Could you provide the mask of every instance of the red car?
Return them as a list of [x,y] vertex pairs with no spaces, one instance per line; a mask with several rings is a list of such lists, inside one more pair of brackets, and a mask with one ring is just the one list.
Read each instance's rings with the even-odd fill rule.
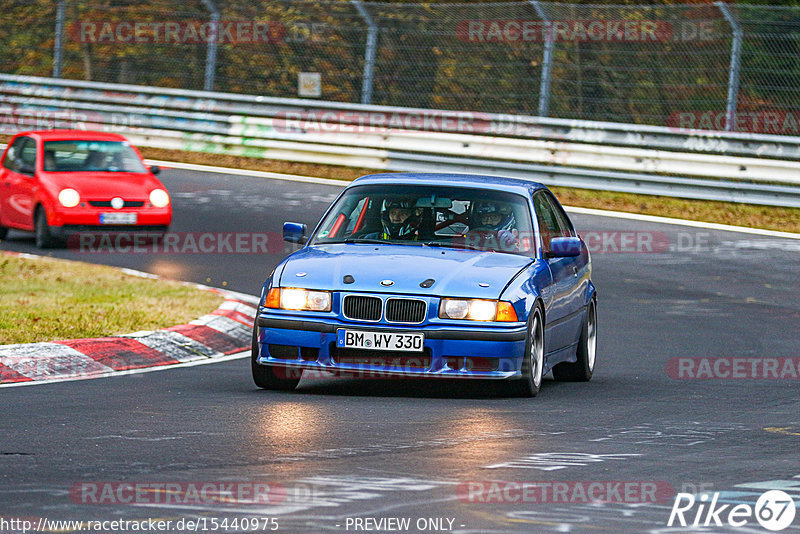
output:
[[166,233],[172,217],[171,200],[165,187],[154,175],[159,172],[158,166],[147,167],[137,149],[119,134],[68,130],[20,132],[12,138],[0,161],[0,239],[5,239],[9,228],[35,232],[37,246],[41,248],[51,247],[63,242],[71,234],[83,231],[145,231],[153,233]]

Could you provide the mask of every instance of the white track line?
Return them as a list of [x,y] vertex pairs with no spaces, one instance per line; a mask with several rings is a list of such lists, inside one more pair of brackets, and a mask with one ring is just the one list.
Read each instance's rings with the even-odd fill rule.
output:
[[[762,229],[698,221],[607,210],[603,210],[569,206],[564,206],[566,210],[574,213],[666,224],[740,233],[800,240],[800,234]],[[146,160],[146,164],[153,164],[171,168],[204,172],[251,176],[264,178],[307,183],[314,183],[340,187],[344,187],[352,183],[348,181],[261,171],[238,169],[214,166],[156,160]]]
[[298,175],[252,170],[239,169],[204,165],[188,163],[174,162],[148,159],[144,162],[149,165],[156,165],[171,168],[196,171],[258,177],[270,179],[319,184],[344,187],[352,182],[345,180],[331,179]]
[[624,212],[577,207],[565,206],[566,210],[574,213],[618,218],[692,227],[715,230],[743,233],[791,239],[800,239],[800,234],[762,229],[721,224],[708,222],[688,220]]

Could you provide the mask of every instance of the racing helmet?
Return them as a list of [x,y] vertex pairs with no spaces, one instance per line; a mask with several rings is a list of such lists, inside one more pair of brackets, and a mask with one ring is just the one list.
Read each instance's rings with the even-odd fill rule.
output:
[[472,229],[477,230],[491,231],[512,230],[515,226],[515,219],[513,210],[509,204],[504,202],[482,201],[475,204],[470,220]]
[[414,204],[411,200],[401,199],[387,200],[384,203],[381,213],[381,220],[385,236],[389,238],[402,238],[412,234],[415,229],[414,222]]

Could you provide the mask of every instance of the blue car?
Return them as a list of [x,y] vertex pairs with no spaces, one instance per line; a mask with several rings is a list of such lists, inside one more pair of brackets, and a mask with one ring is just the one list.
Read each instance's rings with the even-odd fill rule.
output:
[[449,174],[391,173],[368,175],[355,180],[334,201],[309,237],[305,225],[288,222],[283,227],[284,240],[304,246],[283,260],[264,283],[253,333],[251,365],[254,382],[263,389],[294,390],[305,369],[357,376],[464,378],[505,381],[509,394],[535,397],[547,372],[560,381],[588,381],[593,375],[596,353],[596,291],[592,282],[590,253],[556,198],[541,184],[512,178]]

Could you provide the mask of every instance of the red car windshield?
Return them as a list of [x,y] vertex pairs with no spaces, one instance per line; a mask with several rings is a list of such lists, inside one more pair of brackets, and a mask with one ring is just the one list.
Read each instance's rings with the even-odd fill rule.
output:
[[44,170],[50,172],[84,172],[88,171],[103,172],[127,172],[142,173],[146,172],[146,168],[137,154],[128,143],[119,141],[45,141],[44,146]]

